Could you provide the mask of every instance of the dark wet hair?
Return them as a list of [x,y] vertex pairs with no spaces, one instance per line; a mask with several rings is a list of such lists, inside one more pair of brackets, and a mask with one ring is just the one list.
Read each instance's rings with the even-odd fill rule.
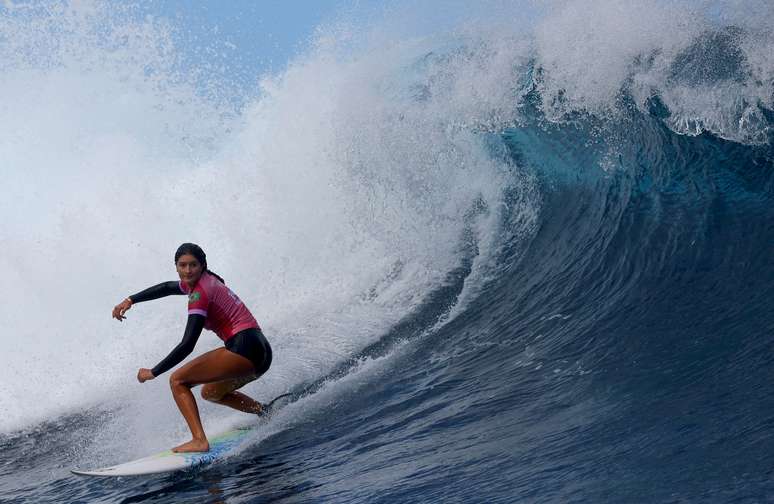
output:
[[225,284],[223,278],[208,269],[206,255],[202,248],[195,244],[191,243],[184,243],[178,247],[174,257],[175,265],[181,256],[188,254],[193,256],[202,264],[203,270],[214,276],[223,283]]

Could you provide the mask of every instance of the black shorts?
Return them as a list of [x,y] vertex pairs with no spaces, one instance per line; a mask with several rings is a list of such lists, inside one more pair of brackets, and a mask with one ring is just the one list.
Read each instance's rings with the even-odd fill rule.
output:
[[252,362],[256,372],[256,376],[260,376],[268,370],[271,364],[272,358],[272,351],[270,345],[259,328],[250,328],[239,332],[225,342],[225,347],[230,351],[247,358]]

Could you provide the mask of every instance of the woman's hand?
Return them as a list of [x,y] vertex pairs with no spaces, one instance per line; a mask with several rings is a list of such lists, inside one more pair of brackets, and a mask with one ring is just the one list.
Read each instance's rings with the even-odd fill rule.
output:
[[115,306],[112,312],[112,317],[120,321],[126,318],[124,315],[126,311],[130,309],[133,303],[132,303],[131,299],[127,298]]
[[146,381],[154,379],[155,377],[150,369],[142,368],[140,368],[137,375],[137,378],[140,383],[142,383]]

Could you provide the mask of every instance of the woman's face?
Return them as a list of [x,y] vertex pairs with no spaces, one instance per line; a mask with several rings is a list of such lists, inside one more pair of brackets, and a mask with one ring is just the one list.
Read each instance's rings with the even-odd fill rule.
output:
[[186,283],[189,287],[193,288],[196,284],[202,274],[202,265],[192,254],[185,254],[180,256],[176,263],[176,269],[181,280]]

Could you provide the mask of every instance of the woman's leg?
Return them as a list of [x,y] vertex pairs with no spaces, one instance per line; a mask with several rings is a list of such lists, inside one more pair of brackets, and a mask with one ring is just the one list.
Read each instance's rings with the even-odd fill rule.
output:
[[254,373],[251,376],[205,384],[202,388],[201,395],[203,399],[233,408],[246,413],[260,414],[263,409],[261,403],[236,390],[258,378]]
[[218,348],[201,355],[175,371],[170,377],[170,385],[174,398],[192,433],[192,440],[172,449],[177,452],[209,451],[209,445],[202,426],[197,405],[190,388],[197,385],[226,380],[232,380],[254,375],[255,371],[252,362],[248,359],[223,348]]

